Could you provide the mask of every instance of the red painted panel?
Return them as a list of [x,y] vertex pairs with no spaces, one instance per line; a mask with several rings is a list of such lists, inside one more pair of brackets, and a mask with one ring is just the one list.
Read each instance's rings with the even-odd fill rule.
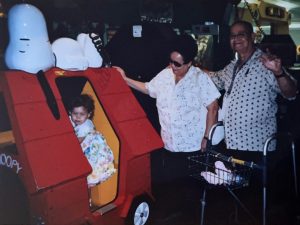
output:
[[126,182],[127,191],[128,193],[132,193],[136,195],[140,195],[146,191],[150,191],[151,183],[151,177],[150,170],[151,172],[150,165],[150,157],[149,155],[145,155],[132,159],[129,163],[127,172],[128,174]]
[[69,224],[73,223],[77,220],[77,224],[84,224],[84,217],[89,214],[89,204],[88,189],[84,178],[77,180],[55,187],[57,188],[50,189],[45,193],[47,201],[47,206],[49,219],[47,224]]
[[133,120],[133,119],[146,117],[146,114],[138,103],[136,99],[133,95],[132,93],[120,93],[122,94],[111,95],[101,96],[101,101],[105,110],[110,116],[112,118],[117,122],[129,120]]
[[139,119],[131,121],[127,121],[119,124],[120,134],[126,141],[127,142],[131,152],[131,154],[136,155],[140,155],[151,152],[152,151],[159,148],[163,147],[163,144],[161,139],[150,123],[146,118],[141,118],[143,119]]
[[113,94],[123,92],[131,92],[130,89],[123,79],[120,74],[116,69],[112,68],[104,68],[100,69],[89,69],[85,71],[85,74],[88,78],[93,84],[93,87],[97,87],[98,94],[101,95]]
[[31,167],[31,170],[36,183],[36,188],[37,190],[55,185],[68,180],[87,175],[92,170],[86,158],[82,152],[82,150],[76,137],[73,133],[69,133],[37,140],[25,143],[25,149],[24,149],[27,153],[28,161]]
[[12,97],[14,104],[26,103],[27,102],[45,101],[45,98],[36,76],[31,74],[26,73],[21,71],[6,71],[5,73],[8,85],[11,92]]
[[14,109],[24,142],[36,139],[50,136],[57,135],[67,132],[74,132],[63,104],[59,100],[58,104],[60,111],[61,118],[58,120],[55,119],[50,110],[46,102],[38,102],[27,104],[21,104],[13,106]]

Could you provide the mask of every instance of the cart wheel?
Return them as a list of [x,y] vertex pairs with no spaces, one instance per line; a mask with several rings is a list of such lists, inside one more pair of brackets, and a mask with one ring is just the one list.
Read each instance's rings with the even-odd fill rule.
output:
[[28,201],[25,189],[22,183],[16,173],[5,167],[0,167],[0,185],[1,189],[0,194],[0,218],[1,224],[30,224],[29,207]]
[[149,197],[145,196],[141,196],[141,197],[136,198],[133,202],[129,211],[128,215],[126,219],[126,224],[129,225],[144,225],[148,223],[150,218],[149,215],[150,215],[151,207],[151,201]]

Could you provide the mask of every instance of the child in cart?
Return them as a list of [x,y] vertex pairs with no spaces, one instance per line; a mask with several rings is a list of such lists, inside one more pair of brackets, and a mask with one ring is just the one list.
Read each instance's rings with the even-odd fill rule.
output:
[[92,187],[106,180],[113,175],[117,171],[114,167],[114,158],[113,153],[107,143],[105,138],[100,132],[96,131],[95,127],[91,119],[93,118],[95,109],[94,102],[91,96],[86,94],[82,94],[71,101],[69,111],[70,119],[81,146],[82,149],[92,168],[92,173],[88,175],[87,180],[88,186]]

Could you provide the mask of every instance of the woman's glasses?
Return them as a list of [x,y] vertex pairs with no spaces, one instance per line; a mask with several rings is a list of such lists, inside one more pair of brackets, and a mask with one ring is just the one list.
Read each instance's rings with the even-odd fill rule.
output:
[[169,63],[174,65],[174,66],[179,68],[180,67],[181,67],[185,64],[182,64],[178,62],[171,59],[170,58]]

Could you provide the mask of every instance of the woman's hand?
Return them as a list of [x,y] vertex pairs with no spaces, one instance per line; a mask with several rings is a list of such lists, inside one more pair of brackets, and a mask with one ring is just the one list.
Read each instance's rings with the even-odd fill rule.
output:
[[113,66],[113,68],[114,68],[120,73],[124,80],[126,80],[127,77],[123,69],[117,66]]
[[207,143],[207,139],[205,138],[203,138],[201,144],[201,152],[205,152],[206,151]]

